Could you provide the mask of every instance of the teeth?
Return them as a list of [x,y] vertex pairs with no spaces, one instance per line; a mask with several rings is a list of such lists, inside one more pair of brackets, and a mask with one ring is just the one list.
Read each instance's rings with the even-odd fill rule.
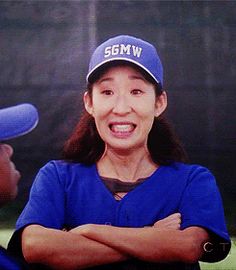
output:
[[111,128],[113,132],[131,132],[134,128],[134,126],[130,124],[126,124],[120,125],[122,124],[118,124],[116,125],[112,125]]

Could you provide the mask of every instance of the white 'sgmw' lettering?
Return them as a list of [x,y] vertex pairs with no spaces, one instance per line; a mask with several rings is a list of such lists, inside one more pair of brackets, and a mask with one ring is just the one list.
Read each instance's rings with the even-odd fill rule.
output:
[[116,44],[118,45],[109,46],[105,48],[104,53],[104,57],[106,58],[110,56],[121,55],[125,55],[123,54],[129,55],[133,54],[132,55],[139,58],[140,57],[142,52],[142,49],[143,48],[128,44],[127,45],[121,44]]

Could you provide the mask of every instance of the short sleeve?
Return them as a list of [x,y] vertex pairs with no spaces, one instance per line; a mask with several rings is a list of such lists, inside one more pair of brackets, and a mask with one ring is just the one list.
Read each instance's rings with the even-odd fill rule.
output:
[[[31,224],[36,224],[41,225],[45,227],[57,229],[62,229],[64,224],[64,210],[65,200],[63,182],[58,172],[55,162],[52,161],[44,166],[37,175],[31,188],[29,200],[20,216],[17,221],[16,225],[16,229],[8,244],[8,250],[10,254],[15,257],[21,259],[23,262],[24,260],[21,247],[21,236],[23,229],[27,226]],[[37,265],[31,265],[29,269],[47,269],[47,266]]]
[[65,207],[65,200],[63,182],[60,177],[58,173],[57,168],[54,162],[50,162],[41,169],[37,175],[31,189],[30,194],[29,200],[20,216],[17,221],[16,226],[16,231],[30,224],[38,224],[47,227],[56,229],[60,229],[63,227]]
[[197,166],[190,172],[188,183],[181,200],[180,208],[180,212],[182,216],[182,229],[192,226],[199,226],[205,228],[209,232],[211,239],[203,248],[205,252],[202,261],[213,262],[221,260],[225,258],[229,252],[231,245],[230,239],[226,227],[223,206],[221,197],[214,177],[209,170],[203,167]]

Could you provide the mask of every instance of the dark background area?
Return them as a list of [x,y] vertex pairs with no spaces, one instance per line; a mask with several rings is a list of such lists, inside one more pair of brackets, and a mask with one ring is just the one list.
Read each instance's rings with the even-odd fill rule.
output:
[[235,111],[236,85],[235,81],[236,69],[236,1],[230,1],[0,1],[0,108],[26,102],[32,103],[39,109],[40,121],[38,126],[31,134],[9,141],[15,148],[14,160],[22,173],[22,179],[20,183],[18,199],[0,211],[0,226],[12,226],[27,200],[31,184],[38,169],[49,160],[60,158],[61,148],[77,122],[82,106],[81,97],[86,85],[85,79],[89,58],[95,46],[110,37],[120,34],[130,34],[149,41],[156,46],[164,66],[164,86],[168,93],[169,100],[168,117],[186,147],[192,163],[199,163],[209,168],[215,175],[222,194],[228,226],[231,234],[236,234],[236,122]]

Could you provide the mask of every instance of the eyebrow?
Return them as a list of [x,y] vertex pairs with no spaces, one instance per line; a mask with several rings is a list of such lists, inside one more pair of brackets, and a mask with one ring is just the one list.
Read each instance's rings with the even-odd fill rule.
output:
[[114,79],[110,77],[107,77],[103,78],[99,80],[98,79],[98,84],[100,84],[107,81],[113,81]]
[[135,80],[139,80],[146,81],[144,77],[139,75],[133,75],[129,76],[129,78]]
[[[145,82],[146,81],[144,77],[137,75],[132,75],[127,77],[132,80],[141,80]],[[101,79],[97,82],[100,84],[107,81],[109,81],[107,82],[111,81],[115,80],[111,77],[106,77]]]

